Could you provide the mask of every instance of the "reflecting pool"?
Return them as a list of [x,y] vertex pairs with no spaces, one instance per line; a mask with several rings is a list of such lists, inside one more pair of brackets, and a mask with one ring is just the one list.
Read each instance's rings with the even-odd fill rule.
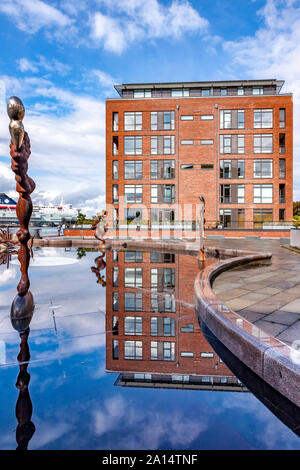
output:
[[[34,261],[30,265],[31,292],[36,303],[28,337],[21,338],[11,325],[10,309],[20,275],[15,254],[0,265],[0,381],[1,387],[0,418],[0,449],[15,449],[18,445],[32,449],[300,449],[300,438],[289,427],[289,421],[280,414],[280,419],[253,394],[257,391],[246,385],[247,377],[219,346],[204,326],[200,327],[194,311],[193,285],[198,268],[196,257],[172,253],[111,250],[105,254],[81,248],[34,248]],[[219,262],[209,258],[208,263]]]

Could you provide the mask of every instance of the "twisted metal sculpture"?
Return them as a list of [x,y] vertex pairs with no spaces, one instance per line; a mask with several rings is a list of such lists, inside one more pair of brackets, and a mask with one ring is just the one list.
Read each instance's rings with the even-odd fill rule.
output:
[[200,242],[200,247],[199,258],[202,263],[206,262],[205,261],[205,257],[204,240],[204,232],[205,220],[204,216],[205,212],[205,200],[204,198],[201,194],[199,197],[201,205],[200,209],[199,222]]
[[30,284],[28,274],[28,270],[30,259],[30,251],[28,244],[30,238],[29,223],[32,212],[32,203],[30,195],[35,190],[35,182],[27,175],[28,165],[28,159],[31,153],[30,146],[30,141],[28,135],[24,130],[22,120],[25,114],[25,109],[21,100],[15,96],[8,99],[7,108],[7,112],[10,119],[9,129],[11,136],[10,150],[11,160],[11,168],[15,174],[16,186],[16,190],[19,195],[16,211],[20,226],[17,235],[20,246],[18,254],[18,258],[20,262],[21,279],[17,287],[18,293],[13,301],[11,309],[11,316],[20,317],[32,314],[34,307],[33,297],[29,290]]

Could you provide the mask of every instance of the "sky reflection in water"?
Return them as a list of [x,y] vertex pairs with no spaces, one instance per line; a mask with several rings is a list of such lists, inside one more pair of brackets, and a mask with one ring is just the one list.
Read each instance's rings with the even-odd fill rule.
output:
[[[34,296],[36,307],[30,327],[29,343],[31,358],[28,371],[31,375],[29,389],[33,407],[32,417],[36,430],[29,444],[29,449],[288,449],[300,449],[300,439],[282,423],[250,393],[192,390],[118,387],[114,385],[119,373],[106,373],[105,326],[105,289],[96,283],[95,274],[90,270],[98,253],[89,252],[76,263],[57,266],[34,266],[30,267],[31,290]],[[19,272],[18,265],[10,265],[9,269],[2,265],[0,269],[0,381],[1,391],[0,414],[0,449],[16,449],[15,431],[16,427],[15,406],[18,394],[15,384],[19,370],[17,358],[19,351],[19,336],[12,328],[9,316],[11,302],[15,295]],[[51,248],[35,250],[35,257],[60,257],[77,259],[77,251]]]

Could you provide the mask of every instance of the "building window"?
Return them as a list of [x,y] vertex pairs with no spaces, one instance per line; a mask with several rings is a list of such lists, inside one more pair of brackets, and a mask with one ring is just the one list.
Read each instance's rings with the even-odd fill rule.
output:
[[245,161],[243,160],[238,160],[238,178],[244,178],[245,176]]
[[201,145],[213,145],[214,142],[213,139],[204,139],[200,140]]
[[273,109],[255,109],[254,112],[254,128],[272,128],[273,126]]
[[238,228],[244,228],[245,226],[245,209],[238,209]]
[[119,177],[119,162],[116,160],[114,160],[113,163],[113,180],[117,180]]
[[124,185],[124,190],[125,202],[128,203],[142,203],[142,195],[143,197],[142,189],[142,185]]
[[163,178],[166,179],[171,179],[175,178],[175,161],[173,160],[164,160],[163,163]]
[[223,154],[229,153],[232,154],[244,153],[245,151],[245,136],[243,135],[236,134],[234,135],[220,135],[220,153]]
[[155,317],[151,317],[151,336],[175,336],[175,320],[168,317],[161,318]]
[[201,352],[201,357],[204,358],[213,358],[214,356],[214,354],[210,352]]
[[118,112],[113,112],[113,130],[114,132],[118,131]]
[[125,292],[124,295],[124,310],[127,311],[142,311],[142,293],[136,292]]
[[254,160],[254,178],[272,178],[273,176],[273,160],[270,160],[260,159],[258,160]]
[[113,315],[112,320],[112,334],[114,335],[118,335],[119,333],[119,326],[118,317],[117,315]]
[[201,91],[201,96],[203,97],[210,96],[211,92],[210,88],[202,88]]
[[185,121],[189,121],[194,120],[194,116],[192,115],[181,115],[181,120]]
[[118,136],[113,136],[113,156],[118,156],[119,154],[119,141]]
[[158,112],[151,112],[151,130],[174,130],[175,128],[175,112],[173,111],[160,111]]
[[163,154],[174,154],[175,146],[175,136],[163,136]]
[[256,86],[258,87],[253,87],[253,95],[263,95],[263,87],[261,86]]
[[157,360],[158,358],[158,342],[151,341],[151,360]]
[[285,160],[284,158],[280,158],[279,161],[279,177],[280,179],[284,179],[286,176],[286,167]]
[[220,185],[220,203],[231,203],[231,185],[227,185],[224,184]]
[[150,255],[151,263],[175,263],[175,254],[171,253],[155,252],[151,252],[151,257]]
[[171,96],[174,97],[180,97],[184,96],[185,97],[189,96],[189,89],[187,88],[173,88],[171,92]]
[[166,203],[174,203],[175,201],[175,185],[164,185],[164,197],[163,202]]
[[174,313],[176,310],[176,302],[173,294],[163,294],[163,295],[152,292],[151,295],[151,312],[155,312],[159,313],[166,312]]
[[194,165],[190,164],[183,164],[182,166],[181,164],[181,169],[183,170],[187,170],[194,169]]
[[219,211],[220,217],[220,224],[223,225],[224,228],[231,227],[231,209],[220,209],[220,213]]
[[244,94],[244,87],[238,87],[238,94],[239,96],[243,96]]
[[151,197],[150,202],[153,203],[158,203],[158,185],[151,185]]
[[279,128],[285,128],[286,116],[286,112],[285,108],[280,108],[279,111]]
[[244,203],[245,201],[245,186],[244,184],[240,185],[241,184],[237,185],[237,203]]
[[151,155],[164,154],[174,154],[175,152],[175,136],[151,136]]
[[220,160],[220,178],[223,179],[231,178],[231,160]]
[[173,179],[175,176],[175,161],[173,160],[152,160],[151,163],[151,179]]
[[194,353],[192,352],[186,351],[182,351],[180,355],[182,356],[180,357],[194,357]]
[[119,293],[117,292],[113,292],[112,297],[113,295],[113,301],[112,303],[113,307],[113,311],[118,311],[119,309]]
[[261,228],[265,222],[272,222],[273,220],[273,210],[271,209],[254,209],[253,214],[254,229],[255,228]]
[[118,204],[118,184],[113,184],[113,204]]
[[124,214],[126,223],[131,224],[140,223],[140,222],[142,218],[142,209],[135,209],[131,208],[129,209],[125,209]]
[[279,153],[281,154],[285,154],[286,150],[285,141],[285,134],[281,133],[280,135],[279,133]]
[[134,91],[134,98],[151,98],[151,89],[137,89],[135,90]]
[[126,136],[128,137],[124,137],[124,154],[127,155],[141,155],[142,153],[142,137],[140,136]]
[[117,287],[119,286],[119,282],[118,273],[119,273],[118,268],[119,267],[115,266],[113,268],[113,287]]
[[174,288],[175,286],[175,269],[173,268],[151,268],[151,288]]
[[284,221],[285,219],[285,209],[279,209],[279,221]]
[[112,250],[113,258],[113,262],[118,262],[118,250],[114,249]]
[[257,185],[253,185],[254,193],[254,198],[253,202],[256,203],[263,203],[267,204],[273,202],[273,185],[271,184],[259,184]]
[[143,268],[133,268],[129,267],[131,268],[124,268],[124,287],[142,287],[143,276],[142,269]]
[[124,320],[124,334],[133,336],[138,335],[142,335],[142,317],[138,317],[126,316]]
[[119,341],[117,340],[113,340],[112,347],[112,352],[113,360],[118,360],[119,358]]
[[141,161],[137,161],[134,160],[130,161],[124,161],[124,179],[142,179],[143,173],[143,162]]
[[142,112],[125,112],[124,115],[124,129],[125,131],[142,130]]
[[155,360],[174,361],[175,359],[175,343],[173,342],[163,342],[151,341],[151,360]]
[[279,203],[285,203],[285,184],[279,184]]
[[187,333],[194,332],[194,325],[192,322],[191,324],[187,324],[181,327],[180,331],[184,333]]
[[194,143],[194,141],[192,140],[181,140],[181,145],[193,145]]
[[221,88],[221,96],[227,96],[227,88]]
[[125,251],[124,256],[124,262],[135,263],[142,263],[143,261],[143,253],[140,251]]
[[271,134],[255,134],[254,137],[254,153],[272,153],[273,151],[273,135]]
[[200,118],[202,120],[213,120],[214,118],[214,116],[212,115],[201,115]]
[[125,341],[124,344],[124,357],[125,359],[136,360],[142,360],[142,341]]

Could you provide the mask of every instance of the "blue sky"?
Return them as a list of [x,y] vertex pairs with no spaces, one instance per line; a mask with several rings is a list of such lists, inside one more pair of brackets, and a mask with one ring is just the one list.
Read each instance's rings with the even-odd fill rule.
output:
[[32,151],[29,174],[36,180],[37,188],[33,196],[34,202],[58,201],[62,198],[89,213],[94,213],[103,207],[105,186],[105,98],[115,96],[113,84],[125,82],[174,81],[267,78],[278,78],[286,81],[283,91],[294,93],[294,200],[300,200],[300,166],[299,162],[300,138],[296,132],[300,122],[300,0],[215,0],[86,0],[7,0],[0,3],[0,191],[5,191],[14,196],[14,180],[8,154],[8,119],[5,108],[5,100],[13,94],[21,97],[26,107],[25,127],[31,137]]

